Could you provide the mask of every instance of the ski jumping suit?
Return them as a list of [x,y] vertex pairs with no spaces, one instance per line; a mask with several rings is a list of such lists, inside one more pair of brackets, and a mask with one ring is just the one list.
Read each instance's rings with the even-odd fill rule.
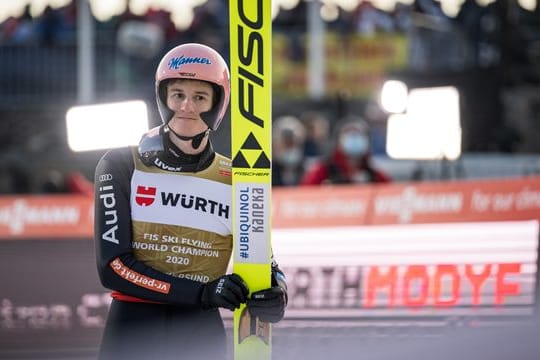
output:
[[[232,250],[231,213],[231,160],[213,151],[209,142],[203,153],[186,163],[167,152],[155,157],[150,164],[142,161],[136,147],[111,150],[105,154],[96,167],[95,180],[95,238],[98,272],[103,285],[112,290],[113,299],[102,340],[100,358],[183,359],[220,359],[226,355],[226,336],[222,319],[217,309],[204,309],[199,300],[204,284],[226,274]],[[274,263],[272,283],[279,270]]]

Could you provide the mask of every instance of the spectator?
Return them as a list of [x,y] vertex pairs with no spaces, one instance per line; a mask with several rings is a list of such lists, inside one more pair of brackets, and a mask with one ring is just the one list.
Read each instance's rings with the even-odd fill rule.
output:
[[9,160],[0,162],[0,194],[25,194],[31,191],[30,175],[28,169],[24,166],[19,164],[19,162],[15,160]]
[[397,2],[394,10],[392,16],[394,20],[395,31],[404,33],[408,33],[413,27],[412,16],[412,7],[410,4],[406,4],[399,2]]
[[44,180],[40,186],[39,191],[43,193],[49,194],[66,193],[67,189],[65,182],[64,176],[61,171],[54,169],[50,169],[47,173]]
[[12,35],[12,42],[15,44],[29,44],[33,42],[35,37],[34,32],[34,26],[32,17],[30,13],[30,5],[26,5],[23,13],[19,19],[17,27]]
[[38,24],[39,36],[43,45],[47,46],[51,46],[55,45],[62,29],[62,19],[60,14],[49,5],[47,5],[44,11],[39,20]]
[[301,114],[300,118],[306,129],[306,135],[304,143],[304,155],[306,159],[306,168],[309,167],[309,163],[317,160],[324,154],[326,145],[329,138],[330,122],[324,113],[317,111],[308,111]]
[[172,42],[177,34],[177,31],[175,25],[171,19],[171,14],[169,11],[152,7],[150,7],[147,11],[145,15],[145,21],[149,23],[157,25],[161,28],[164,33],[165,38],[167,42]]
[[272,184],[276,186],[285,186],[298,185],[304,173],[304,151],[305,129],[303,124],[296,117],[290,116],[284,116],[275,120],[273,126],[273,146],[274,160],[272,170]]
[[46,176],[39,189],[40,192],[50,194],[66,193],[93,196],[94,192],[94,184],[78,171],[69,172],[65,174],[59,170],[55,169],[52,169],[47,172]]
[[14,35],[15,34],[17,30],[19,25],[19,21],[16,17],[10,16],[0,25],[0,43],[4,44],[8,44],[12,42]]
[[339,123],[336,129],[335,143],[326,159],[323,159],[312,166],[306,173],[301,182],[302,185],[337,184],[368,183],[383,183],[391,181],[391,178],[384,172],[374,167],[371,161],[370,143],[369,136],[369,126],[362,118],[356,117],[347,117]]
[[384,111],[378,101],[371,97],[366,103],[364,108],[363,117],[370,125],[370,151],[372,155],[386,155],[387,122],[389,114]]
[[69,193],[82,195],[93,196],[94,194],[94,186],[93,182],[87,179],[84,175],[77,171],[73,171],[66,174],[65,179],[66,188]]
[[357,33],[358,33],[364,36],[372,36],[379,32],[392,32],[394,29],[394,21],[391,16],[391,15],[384,11],[378,9],[373,5],[371,1],[363,0],[357,7],[353,14],[353,25]]

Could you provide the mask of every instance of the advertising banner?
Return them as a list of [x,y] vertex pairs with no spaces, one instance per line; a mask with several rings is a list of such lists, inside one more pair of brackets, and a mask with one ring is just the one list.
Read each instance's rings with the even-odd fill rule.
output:
[[[272,247],[275,258],[287,276],[289,287],[289,304],[285,320],[306,319],[317,320],[334,319],[391,324],[404,319],[413,322],[442,322],[464,318],[474,321],[495,321],[530,317],[536,305],[540,201],[540,176],[517,179],[434,183],[405,183],[370,186],[341,186],[272,188]],[[89,197],[62,195],[52,196],[0,197],[0,280],[2,284],[0,295],[0,358],[9,358],[22,353],[53,351],[67,354],[74,349],[96,351],[110,301],[108,291],[102,287],[97,276],[93,238],[93,199]]]
[[358,227],[337,227],[299,230],[295,229],[275,229],[273,236],[274,252],[289,279],[289,317],[334,318],[341,317],[363,319],[409,317],[473,317],[479,319],[483,317],[511,317],[530,316],[534,310],[536,286],[538,235],[539,228],[536,219],[532,221],[434,224]]
[[44,196],[0,196],[0,239],[42,239],[75,238],[91,238],[93,233],[93,199],[86,196],[69,195]]
[[50,354],[52,358],[78,358],[74,355],[86,351],[93,355],[100,340],[107,312],[111,299],[108,291],[103,288],[99,282],[95,264],[94,242],[88,239],[63,238],[58,240],[29,239],[0,241],[0,276],[2,287],[0,294],[0,359],[20,358],[23,354],[27,358],[39,358],[46,354]]
[[540,177],[525,177],[527,178],[500,180],[405,183],[365,186],[340,186],[291,188],[275,189],[273,196],[273,224],[275,228],[290,227],[313,227],[410,224],[520,220],[540,219]]
[[[330,31],[325,35],[324,50],[326,59],[324,72],[326,95],[330,96],[345,92],[349,96],[355,98],[366,99],[374,96],[381,86],[389,72],[405,68],[408,62],[408,38],[402,34],[374,34],[370,36],[364,36],[360,34],[346,35]],[[289,98],[302,98],[307,96],[308,61],[305,55],[307,51],[305,34],[279,33],[275,32],[273,36],[273,47],[272,51],[275,65],[273,69],[273,91],[276,95]]]
[[540,182],[538,176],[519,179],[480,181],[466,181],[442,183],[429,183],[414,185],[393,185],[378,189],[373,198],[371,204],[372,215],[369,224],[426,223],[519,220],[540,219]]
[[[384,225],[525,220],[540,219],[540,176],[533,176],[524,178],[500,180],[405,183],[357,186],[349,185],[314,187],[272,188],[272,225],[273,229],[286,228],[309,228],[318,227]],[[32,239],[93,238],[93,199],[89,197],[69,195],[48,196],[0,196],[0,239]]]

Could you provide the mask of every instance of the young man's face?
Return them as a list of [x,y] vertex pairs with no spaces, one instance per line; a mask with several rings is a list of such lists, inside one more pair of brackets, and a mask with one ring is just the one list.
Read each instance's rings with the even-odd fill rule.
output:
[[166,104],[168,108],[172,110],[174,114],[168,124],[173,131],[184,136],[193,136],[206,130],[208,127],[201,117],[201,113],[208,111],[212,108],[214,93],[212,86],[204,81],[179,79],[170,81],[167,85],[167,93]]

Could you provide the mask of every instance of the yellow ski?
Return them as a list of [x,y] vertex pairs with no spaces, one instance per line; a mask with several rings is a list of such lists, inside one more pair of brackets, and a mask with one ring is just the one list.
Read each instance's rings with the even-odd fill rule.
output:
[[[233,215],[232,219],[234,243],[233,258],[233,271],[241,276],[247,283],[251,293],[271,286],[270,242],[271,238],[271,101],[272,92],[271,75],[271,0],[229,0],[230,22],[231,110],[231,140],[233,197],[232,201]],[[271,359],[271,325],[250,317],[248,309],[244,306],[234,312],[234,360],[256,359],[260,360]]]

